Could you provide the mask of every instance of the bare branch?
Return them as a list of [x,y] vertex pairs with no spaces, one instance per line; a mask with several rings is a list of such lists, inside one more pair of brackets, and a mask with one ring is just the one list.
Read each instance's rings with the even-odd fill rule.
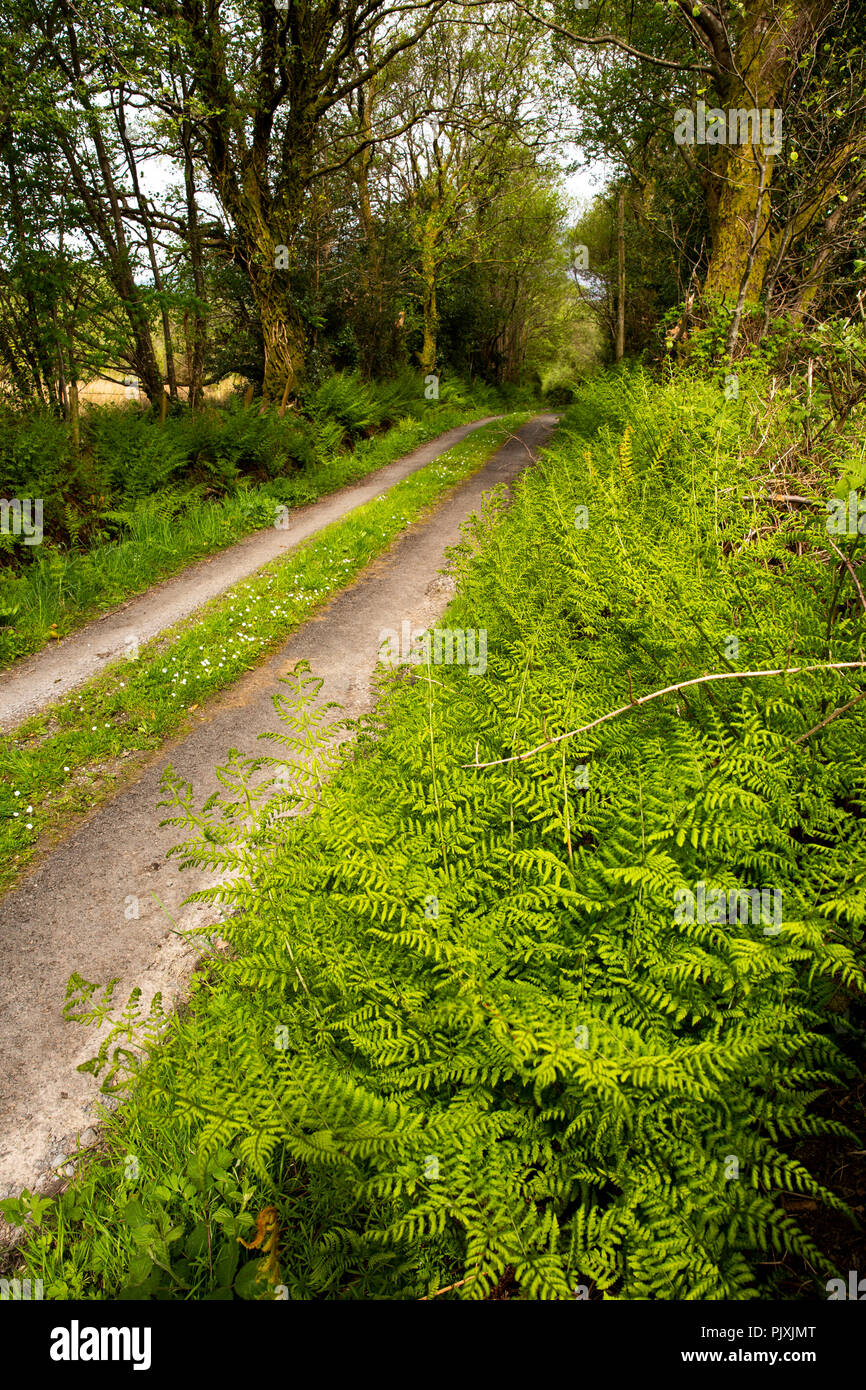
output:
[[866,659],[857,662],[825,663],[789,668],[776,668],[756,671],[712,673],[674,684],[641,697],[605,714],[585,725],[549,740],[524,753],[482,763],[478,762],[463,764],[467,768],[485,768],[529,759],[538,753],[585,732],[624,713],[676,691],[714,681],[771,677],[782,675],[801,674],[820,671],[866,668]]
[[866,691],[863,691],[850,701],[835,710],[823,720],[795,740],[796,745],[801,743],[845,713],[860,701],[866,698]]
[[579,46],[612,46],[632,57],[669,70],[697,73],[712,78],[716,75],[715,70],[702,64],[695,64],[661,58],[634,48],[619,36],[609,33],[596,36],[579,35],[535,12],[523,3],[517,3],[516,8],[528,18],[545,27],[548,31],[573,42]]

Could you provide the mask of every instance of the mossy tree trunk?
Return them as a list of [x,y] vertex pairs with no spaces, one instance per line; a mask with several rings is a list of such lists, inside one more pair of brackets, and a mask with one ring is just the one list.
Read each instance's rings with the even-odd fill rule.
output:
[[[755,303],[761,294],[772,255],[772,195],[774,171],[781,150],[772,143],[765,145],[757,128],[750,139],[717,145],[711,167],[707,198],[712,244],[703,292],[732,306]],[[712,36],[712,49],[719,75],[716,84],[719,108],[729,116],[727,135],[731,136],[730,112],[766,112],[769,130],[774,128],[773,112],[781,112],[781,138],[784,143],[785,102],[792,70],[829,5],[822,0],[745,0],[735,48],[729,46],[730,34],[718,30],[718,18],[701,5],[705,31]]]
[[422,346],[419,356],[419,363],[422,373],[429,374],[435,373],[437,353],[439,321],[437,283],[440,254],[440,232],[437,213],[433,211],[424,221],[421,242],[421,263],[420,267],[423,332]]
[[[197,0],[179,0],[178,24],[185,61],[194,76],[197,106],[193,121],[212,183],[231,222],[232,255],[248,272],[261,321],[265,359],[263,389],[265,401],[284,401],[303,376],[307,326],[292,287],[292,270],[307,199],[317,177],[322,177],[322,129],[333,110],[419,41],[436,20],[442,0],[409,0],[401,26],[387,27],[389,12],[384,0],[289,0],[278,8],[272,1],[250,10],[253,60],[236,43],[232,17],[218,5]],[[364,131],[342,151],[337,167],[345,168],[368,143]],[[277,259],[276,248],[287,247],[287,256]]]

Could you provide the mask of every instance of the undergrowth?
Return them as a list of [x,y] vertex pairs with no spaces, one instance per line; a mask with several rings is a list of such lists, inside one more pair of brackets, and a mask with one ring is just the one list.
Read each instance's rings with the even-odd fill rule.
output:
[[[134,999],[105,1041],[93,1067],[124,1099],[71,1188],[51,1206],[4,1203],[8,1218],[35,1223],[23,1251],[49,1297],[485,1298],[507,1282],[521,1299],[734,1300],[774,1297],[786,1260],[806,1261],[819,1289],[836,1270],[782,1203],[793,1192],[846,1212],[792,1153],[798,1137],[819,1135],[849,1145],[854,1136],[815,1113],[816,1098],[850,1074],[861,1025],[863,927],[866,916],[862,669],[863,610],[848,571],[828,549],[821,507],[789,512],[755,487],[756,456],[741,447],[762,415],[759,398],[728,402],[713,385],[688,378],[657,387],[638,374],[587,386],[505,515],[495,494],[455,554],[461,590],[443,626],[487,631],[487,672],[427,661],[383,676],[387,696],[351,744],[332,744],[339,713],[317,705],[315,674],[299,669],[278,702],[283,719],[259,765],[231,763],[224,797],[198,808],[191,787],[168,781],[165,804],[189,861],[223,869],[225,885],[196,896],[230,910],[215,951],[181,1016],[137,1018]],[[102,1022],[112,1014],[111,993],[73,979],[69,1016]],[[126,1093],[127,1046],[137,1041],[149,1055]],[[770,917],[742,910],[763,890],[780,909]],[[679,909],[701,887],[713,909],[690,917]],[[741,672],[805,666],[810,673],[741,678]],[[636,708],[635,701],[673,684],[680,688]]]
[[261,660],[329,598],[352,581],[366,565],[458,483],[479,469],[526,416],[516,415],[473,431],[467,438],[372,501],[362,505],[200,609],[193,616],[137,648],[93,680],[0,738],[0,887],[9,886],[39,846],[43,832],[63,830],[73,816],[103,800],[132,766],[124,761],[131,754],[155,749],[184,725],[204,700],[229,686]]

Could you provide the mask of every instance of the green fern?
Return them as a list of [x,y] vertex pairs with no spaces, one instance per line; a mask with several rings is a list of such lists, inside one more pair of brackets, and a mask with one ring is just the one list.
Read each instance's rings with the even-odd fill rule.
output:
[[[579,1285],[604,1299],[749,1300],[772,1293],[762,1270],[768,1256],[789,1252],[825,1276],[833,1267],[780,1204],[779,1193],[806,1193],[832,1208],[842,1206],[790,1152],[796,1136],[848,1133],[815,1114],[814,1099],[852,1068],[839,1044],[849,999],[864,987],[859,957],[866,903],[862,704],[798,744],[857,684],[842,673],[692,687],[550,746],[550,742],[638,695],[719,668],[737,635],[736,670],[795,658],[855,660],[863,630],[856,604],[839,612],[826,636],[833,579],[798,521],[782,521],[739,548],[729,543],[756,530],[745,461],[708,388],[676,383],[654,394],[640,381],[579,400],[560,440],[517,486],[509,514],[491,497],[454,553],[461,593],[445,622],[488,630],[488,671],[479,678],[458,665],[387,679],[386,706],[337,751],[340,715],[317,704],[318,683],[301,667],[287,684],[271,756],[228,763],[222,796],[197,809],[191,788],[168,779],[165,813],[187,836],[181,858],[227,874],[231,882],[194,896],[233,911],[219,929],[229,945],[137,1082],[135,1112],[193,1139],[205,1156],[229,1150],[262,1204],[277,1206],[289,1298],[484,1297],[509,1277],[527,1299],[569,1299]],[[676,920],[676,891],[701,883],[726,895],[773,889],[785,905],[776,935],[752,920]],[[577,504],[589,506],[590,527],[572,525]],[[624,410],[642,423],[617,437]],[[593,419],[592,467],[583,444]],[[532,759],[502,761],[547,743]]]

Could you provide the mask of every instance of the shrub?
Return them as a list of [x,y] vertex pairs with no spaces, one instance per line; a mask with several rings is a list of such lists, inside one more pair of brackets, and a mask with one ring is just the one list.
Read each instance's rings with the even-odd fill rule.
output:
[[337,373],[325,379],[314,391],[304,396],[305,407],[318,422],[326,421],[341,426],[343,432],[351,436],[358,436],[378,427],[382,418],[382,411],[372,391],[357,374]]

